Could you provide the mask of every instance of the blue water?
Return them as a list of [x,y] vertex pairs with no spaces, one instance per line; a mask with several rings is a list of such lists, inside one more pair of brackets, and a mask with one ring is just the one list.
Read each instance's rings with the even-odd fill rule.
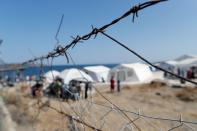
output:
[[[52,67],[52,70],[56,70],[60,72],[66,69],[72,68],[76,68],[81,69],[87,66],[92,66],[101,65],[111,68],[115,67],[115,66],[119,64],[84,64],[82,65],[75,65],[77,66],[71,65],[57,65],[50,67],[52,66],[44,66],[42,70],[43,72],[44,73],[45,73],[51,70]],[[39,75],[41,71],[41,68],[39,67],[30,67],[26,69],[25,69],[23,73],[24,76],[26,76]]]
[[45,73],[51,70],[55,70],[60,72],[66,69],[73,68],[83,69],[84,67],[89,66],[94,66],[101,65],[111,68],[115,67],[115,66],[119,64],[84,64],[82,65],[75,65],[77,66],[71,65],[55,65],[51,67],[52,66],[45,66],[41,69],[39,66],[29,67],[22,71],[23,72],[16,71],[12,71],[0,72],[0,77],[2,78],[6,78],[6,79],[8,78],[13,81],[17,80],[16,79],[16,78],[25,79],[27,75],[28,76],[33,76],[35,75],[39,80],[39,77],[41,73],[41,72]]

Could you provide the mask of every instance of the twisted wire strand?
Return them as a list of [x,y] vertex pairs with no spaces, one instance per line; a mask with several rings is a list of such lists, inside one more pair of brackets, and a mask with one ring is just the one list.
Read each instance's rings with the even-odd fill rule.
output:
[[[143,114],[140,114],[136,112],[128,110],[123,109],[119,108],[121,109],[114,108],[114,110],[120,110],[124,112],[134,114],[134,115],[150,119],[160,120],[164,121],[179,122],[181,121],[178,119],[174,119],[159,117],[151,116]],[[197,121],[193,122],[195,121],[188,121],[182,120],[181,122],[183,123],[197,125]],[[97,105],[111,109],[111,106],[105,105],[100,103],[92,102],[93,104]]]
[[[125,112],[121,111],[119,107],[106,97],[101,93],[98,89],[94,88],[97,93],[103,98],[107,101],[112,105],[118,109],[119,109],[119,110],[123,116],[125,116],[130,122],[131,123],[140,131],[142,130],[133,122],[133,121]],[[74,66],[76,66],[76,64],[74,60],[70,54],[68,52],[68,56],[69,55]],[[77,69],[83,78],[87,81],[88,81],[88,80],[81,72],[78,68]]]
[[127,50],[133,54],[146,63],[151,66],[166,73],[170,74],[176,77],[191,83],[197,85],[197,82],[191,80],[176,74],[162,68],[153,64],[148,60],[141,55],[135,51],[128,47],[124,44],[113,37],[104,32],[99,32],[102,34],[119,45]]
[[191,83],[197,85],[197,82],[191,80],[178,75],[162,68],[153,64],[146,59],[142,56],[140,55],[136,52],[132,50],[120,42],[118,41],[114,38],[110,36],[104,32],[106,29],[132,14],[136,15],[139,11],[151,6],[152,6],[161,2],[164,2],[168,0],[151,0],[153,1],[144,2],[144,3],[133,6],[133,7],[121,16],[118,18],[112,21],[112,22],[101,27],[99,29],[92,27],[92,31],[89,33],[85,35],[81,36],[77,35],[77,37],[72,40],[71,43],[64,47],[63,47],[59,45],[54,51],[50,52],[45,56],[38,57],[27,61],[22,64],[25,65],[32,62],[37,61],[41,59],[47,59],[51,57],[54,58],[54,57],[58,57],[64,55],[66,58],[68,63],[69,63],[69,59],[67,55],[67,50],[76,46],[76,44],[81,42],[82,41],[90,39],[93,35],[94,36],[96,37],[98,33],[100,33],[107,37],[113,41],[117,43],[121,46],[128,50],[142,60],[153,67],[166,73],[181,79]]
[[[156,66],[140,55],[136,52],[132,50],[126,46],[122,43],[117,40],[104,32],[106,29],[113,25],[117,23],[121,20],[127,17],[132,14],[133,14],[133,21],[134,23],[134,18],[138,16],[138,12],[150,6],[157,4],[161,2],[168,1],[166,0],[154,0],[146,2],[145,3],[134,6],[128,11],[118,18],[114,20],[110,23],[105,25],[98,29],[93,27],[91,32],[85,35],[81,36],[78,35],[71,43],[64,47],[60,46],[59,46],[51,52],[50,52],[46,55],[32,59],[29,60],[23,63],[24,64],[35,62],[42,59],[46,59],[58,57],[64,55],[69,63],[69,59],[67,55],[67,50],[76,46],[76,44],[89,39],[93,36],[95,36],[96,37],[98,33],[100,33],[107,37],[121,46],[128,50],[135,55],[148,64],[162,71],[177,77],[186,81],[194,84],[197,85],[197,82],[195,82],[180,76]],[[129,121],[135,125],[138,130],[140,130],[134,122],[135,120],[136,119],[132,120],[127,115],[126,113],[130,113],[138,115],[140,115],[135,112],[133,112],[126,110],[121,109],[113,103],[98,90],[95,87],[96,92],[100,95],[107,101],[116,108],[114,109],[117,110],[121,112],[125,117],[127,117]],[[80,120],[81,119],[73,118],[73,116],[72,116],[49,105],[48,107],[66,116],[67,117],[71,118],[75,121],[84,125],[92,129],[96,130],[100,130],[93,126]],[[144,117],[150,119],[156,119],[161,120],[170,121],[181,122],[178,120],[174,119],[162,118],[158,117],[154,117],[146,115],[140,114],[141,117]],[[197,124],[197,122],[185,121],[181,121],[182,123],[193,124]]]
[[59,110],[56,108],[50,105],[47,105],[47,107],[57,112],[58,113],[63,115],[74,120],[75,122],[85,125],[85,126],[90,128],[91,129],[98,131],[102,131],[101,130],[83,121],[79,119],[74,117],[69,114]]
[[91,32],[86,34],[82,36],[76,35],[78,36],[74,38],[73,41],[69,42],[71,43],[65,46],[66,47],[59,48],[59,46],[55,49],[47,54],[40,57],[34,58],[22,63],[24,65],[28,64],[43,58],[46,59],[50,58],[51,57],[57,57],[61,55],[66,54],[65,52],[70,48],[76,47],[75,46],[76,44],[82,41],[90,39],[93,35],[94,36],[96,37],[99,32],[102,31],[103,31],[115,24],[116,24],[122,20],[123,19],[131,15],[132,14],[136,14],[136,12],[140,12],[139,11],[151,6],[152,6],[161,2],[164,2],[168,0],[150,0],[152,1],[148,1],[141,4],[136,5],[131,8],[121,16],[118,18],[114,20],[108,24],[107,24],[103,26],[98,29],[92,27],[92,31]]

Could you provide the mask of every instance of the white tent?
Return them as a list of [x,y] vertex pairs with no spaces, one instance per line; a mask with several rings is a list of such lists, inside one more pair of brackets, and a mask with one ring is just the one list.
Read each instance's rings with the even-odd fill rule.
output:
[[179,67],[186,68],[194,66],[197,66],[197,57],[193,57],[195,58],[188,58],[181,61],[177,63],[178,68]]
[[63,79],[65,84],[67,84],[72,80],[84,80],[93,81],[91,77],[83,71],[75,68],[70,68],[72,69],[66,69],[60,73],[60,78],[62,78]]
[[174,60],[164,61],[166,62],[161,62],[159,66],[170,71],[175,70],[177,68],[187,69],[193,66],[197,66],[197,57],[195,56],[184,55]]
[[189,55],[185,54],[186,55],[183,55],[175,59],[175,61],[182,61],[188,59],[189,59],[197,57],[193,55]]
[[60,72],[59,72],[55,70],[51,70],[53,71],[48,71],[48,72],[44,74],[45,79],[46,77],[46,82],[51,83],[52,83],[54,79],[60,75]]
[[160,67],[166,70],[171,71],[175,69],[177,64],[177,61],[172,60],[170,61],[161,62],[159,63],[159,67]]
[[94,81],[99,82],[107,81],[107,77],[110,70],[108,67],[102,66],[86,66],[88,67],[84,67],[84,71],[92,77]]
[[120,80],[122,82],[148,82],[152,77],[152,73],[149,67],[150,66],[148,66],[144,64],[138,63],[134,63],[132,64],[121,64],[111,69],[111,71],[110,71],[108,76],[108,80],[109,82],[112,76],[113,76],[115,81]]

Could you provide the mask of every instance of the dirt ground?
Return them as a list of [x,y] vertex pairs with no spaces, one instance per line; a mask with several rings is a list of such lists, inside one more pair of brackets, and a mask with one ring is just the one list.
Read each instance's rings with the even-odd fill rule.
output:
[[[197,89],[188,87],[179,88],[177,87],[175,88],[169,87],[164,83],[154,82],[150,84],[137,85],[133,86],[129,85],[122,87],[121,92],[117,92],[111,93],[108,86],[97,86],[96,88],[108,99],[113,103],[122,109],[136,113],[140,112],[140,114],[145,115],[157,117],[169,118],[174,119],[179,119],[181,113],[183,120],[190,121],[197,121]],[[180,124],[181,123],[162,120],[156,120],[142,117],[138,117],[138,115],[126,112],[125,112],[129,119],[124,115],[121,111],[114,109],[115,107],[107,101],[96,92],[92,97],[87,100],[80,100],[76,102],[70,101],[66,102],[61,100],[49,98],[41,98],[42,103],[46,103],[62,112],[64,112],[70,115],[75,116],[75,118],[87,123],[99,129],[108,131],[131,130],[137,130],[136,126],[143,131],[149,131],[168,130]],[[28,86],[24,84],[14,88],[4,89],[0,94],[3,97],[8,109],[12,116],[12,118],[16,124],[16,130],[25,131],[52,131],[87,130],[91,130],[91,129],[76,122],[66,116],[61,114],[45,105],[43,106],[37,99],[33,99],[30,95],[30,90]],[[181,127],[176,129],[176,131],[189,131],[193,129],[197,130],[197,125],[187,124],[188,125],[183,124]],[[134,124],[130,123],[130,118],[132,120],[137,119]]]

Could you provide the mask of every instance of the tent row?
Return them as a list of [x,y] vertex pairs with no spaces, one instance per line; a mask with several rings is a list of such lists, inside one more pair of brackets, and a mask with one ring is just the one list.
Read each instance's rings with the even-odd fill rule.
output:
[[178,57],[177,59],[165,61],[159,63],[158,65],[163,68],[170,71],[174,70],[178,68],[180,68],[186,70],[190,68],[191,67],[197,67],[197,56],[185,55]]
[[112,78],[115,80],[119,80],[122,82],[145,82],[151,79],[152,77],[152,72],[150,69],[150,67],[144,64],[140,63],[134,63],[132,64],[122,64],[118,65],[111,69],[107,67],[103,66],[88,66],[83,68],[82,70],[74,68],[68,69],[66,69],[61,72],[55,71],[55,70],[47,72],[44,76],[45,77],[47,82],[49,83],[53,82],[54,78],[59,77],[63,79],[65,84],[67,84],[72,80],[79,80],[95,82],[100,82],[104,83],[105,82],[109,82]]

